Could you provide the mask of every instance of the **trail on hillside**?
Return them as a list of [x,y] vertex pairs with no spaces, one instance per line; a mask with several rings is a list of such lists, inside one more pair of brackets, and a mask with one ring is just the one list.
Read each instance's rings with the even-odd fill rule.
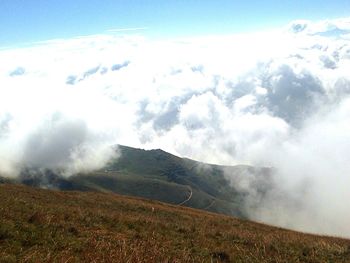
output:
[[204,210],[207,210],[213,206],[215,202],[215,200],[211,200],[213,201],[206,207],[202,209]]
[[190,191],[189,197],[187,199],[182,202],[178,204],[180,206],[188,202],[188,200],[189,202],[192,197],[193,192],[191,186],[187,186]]

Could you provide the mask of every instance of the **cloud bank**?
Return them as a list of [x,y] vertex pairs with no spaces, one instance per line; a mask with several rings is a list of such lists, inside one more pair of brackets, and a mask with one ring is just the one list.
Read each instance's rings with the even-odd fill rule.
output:
[[[305,231],[350,236],[350,215],[346,202],[350,196],[350,163],[348,152],[350,146],[350,18],[317,22],[297,21],[280,30],[247,34],[161,41],[138,36],[118,37],[110,35],[102,35],[44,42],[29,48],[0,50],[0,174],[17,175],[22,167],[40,167],[59,170],[66,175],[102,167],[114,153],[110,145],[121,144],[145,148],[161,148],[172,153],[206,162],[230,165],[245,163],[258,166],[275,167],[274,189],[261,199],[252,189],[245,189],[251,196],[246,205],[252,219]],[[241,183],[227,173],[228,178],[236,185]]]

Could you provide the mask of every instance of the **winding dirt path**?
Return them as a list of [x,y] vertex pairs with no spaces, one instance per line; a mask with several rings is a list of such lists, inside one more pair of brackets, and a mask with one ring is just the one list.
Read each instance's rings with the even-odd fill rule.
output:
[[202,209],[205,210],[206,210],[213,206],[215,202],[215,200],[214,200],[206,207]]
[[190,200],[192,197],[193,192],[191,186],[187,186],[190,191],[189,197],[185,200],[182,202],[178,204],[180,206],[184,204],[189,201],[190,201]]

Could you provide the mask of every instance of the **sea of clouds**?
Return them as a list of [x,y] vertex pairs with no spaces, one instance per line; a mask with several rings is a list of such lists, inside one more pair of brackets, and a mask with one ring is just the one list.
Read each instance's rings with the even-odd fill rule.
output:
[[[263,199],[256,197],[254,189],[245,188],[251,199],[246,205],[252,219],[300,230],[339,235],[350,237],[350,212],[347,201],[350,197],[350,20],[346,18],[318,22],[296,21],[279,30],[246,34],[162,40],[157,40],[137,35],[120,36],[100,35],[53,40],[37,43],[20,48],[3,48],[0,52],[0,175],[16,176],[23,167],[38,167],[56,170],[66,176],[79,172],[101,168],[117,152],[110,146],[120,144],[143,148],[161,148],[172,153],[205,162],[229,165],[248,164],[257,166],[274,167],[276,188]],[[230,174],[226,174],[232,183],[239,184]]]

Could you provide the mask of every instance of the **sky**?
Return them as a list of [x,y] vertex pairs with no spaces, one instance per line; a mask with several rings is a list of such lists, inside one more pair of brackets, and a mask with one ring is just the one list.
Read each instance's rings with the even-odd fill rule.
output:
[[241,32],[254,31],[281,26],[292,20],[301,19],[320,20],[348,16],[350,8],[350,2],[346,0],[339,0],[329,1],[319,0],[301,1],[272,0],[262,1],[257,0],[249,1],[241,1],[223,0],[219,1],[201,0],[176,0],[171,1],[153,0],[122,0],[86,1],[80,0],[72,1],[64,0],[60,1],[46,0],[27,1],[23,0],[0,0],[0,46],[10,46],[51,39],[103,33],[110,29],[141,28],[147,28],[144,33],[157,38],[215,34],[224,34]]

